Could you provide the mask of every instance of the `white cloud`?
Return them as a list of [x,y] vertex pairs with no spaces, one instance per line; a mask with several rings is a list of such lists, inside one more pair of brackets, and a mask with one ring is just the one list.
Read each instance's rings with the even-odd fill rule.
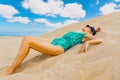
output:
[[85,16],[85,10],[82,9],[82,5],[81,4],[73,3],[68,3],[70,4],[66,4],[64,8],[61,10],[59,14],[60,14],[60,16],[64,17],[77,18],[84,18]]
[[6,20],[9,22],[17,22],[27,24],[30,22],[32,22],[26,17],[16,17]]
[[120,0],[115,0],[115,2],[120,2]]
[[101,11],[102,15],[107,14],[108,14],[120,11],[120,9],[117,9],[119,6],[112,2],[108,4],[106,4],[99,9]]
[[24,7],[26,9],[30,9],[31,12],[36,14],[43,15],[52,16],[56,17],[54,16],[59,15],[63,17],[77,18],[81,18],[85,17],[85,12],[86,14],[85,10],[82,9],[82,5],[80,4],[75,3],[63,4],[65,3],[61,0],[49,0],[46,2],[45,2],[42,0],[24,0],[22,3],[22,7]]
[[32,10],[30,11],[36,14],[44,15],[47,14],[54,14],[54,15],[59,13],[60,9],[63,4],[63,2],[59,0],[48,0],[48,2],[44,2],[43,0],[25,0],[22,2],[22,6],[27,9],[28,9]]
[[78,23],[80,21],[76,20],[66,20],[63,24],[62,26],[66,26],[74,23]]
[[29,7],[29,0],[23,0],[25,1],[21,2],[23,8],[24,7],[25,9],[29,9],[30,5]]
[[70,24],[76,23],[80,21],[76,20],[67,20],[63,23],[57,22],[59,23],[53,23],[44,18],[40,18],[33,20],[38,23],[42,23],[46,25],[44,26],[50,27],[54,27],[58,28],[66,26]]
[[13,16],[14,15],[18,13],[19,13],[15,8],[9,5],[6,5],[0,4],[0,16],[4,17],[5,18],[12,18]]
[[33,20],[38,23],[42,23],[46,25],[44,26],[51,27],[60,27],[61,25],[61,23],[52,23],[47,20],[48,19],[43,18],[40,18]]
[[44,18],[40,18],[36,19],[33,21],[43,23],[48,23],[48,20]]
[[97,6],[99,4],[99,0],[97,0],[96,3]]

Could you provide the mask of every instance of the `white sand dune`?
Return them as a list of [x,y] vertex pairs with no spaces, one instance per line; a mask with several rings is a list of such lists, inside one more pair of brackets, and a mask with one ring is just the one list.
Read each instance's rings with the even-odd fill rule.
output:
[[[91,45],[86,53],[82,54],[78,54],[78,50],[79,50],[81,45],[77,45],[69,49],[69,50],[62,54],[57,56],[51,56],[43,54],[34,50],[31,50],[30,53],[25,60],[21,66],[16,70],[15,74],[3,77],[0,77],[0,80],[120,80],[120,12],[112,14],[111,14],[84,21],[82,22],[73,24],[56,30],[48,33],[44,35],[41,36],[51,40],[56,37],[60,37],[67,32],[72,31],[76,31],[80,29],[87,24],[89,24],[97,27],[98,26],[102,28],[102,31],[96,35],[96,37],[101,38],[103,38],[105,41],[102,43],[98,45]],[[0,70],[4,67],[8,66],[11,64],[15,57],[19,49],[23,37],[0,37]]]

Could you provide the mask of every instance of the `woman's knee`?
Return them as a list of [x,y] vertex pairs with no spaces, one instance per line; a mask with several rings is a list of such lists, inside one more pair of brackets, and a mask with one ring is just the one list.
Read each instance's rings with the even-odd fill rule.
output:
[[23,39],[24,42],[26,43],[30,43],[30,41],[34,38],[31,36],[25,36]]
[[33,36],[24,36],[24,39],[29,39],[33,38]]

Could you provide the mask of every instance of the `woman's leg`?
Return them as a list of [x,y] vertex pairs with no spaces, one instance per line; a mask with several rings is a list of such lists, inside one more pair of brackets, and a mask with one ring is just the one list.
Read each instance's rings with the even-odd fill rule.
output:
[[11,65],[8,69],[6,69],[8,70],[1,75],[5,75],[12,74],[15,69],[20,65],[28,54],[31,47],[32,48],[36,50],[45,54],[53,55],[57,55],[63,53],[64,52],[64,48],[63,50],[60,46],[55,46],[50,44],[50,43],[43,40],[44,41],[37,39],[36,39],[33,37],[25,37],[22,42],[20,49],[15,59]]
[[51,43],[51,40],[41,37],[37,37],[29,36],[25,36],[27,37],[38,40],[43,41],[50,43]]

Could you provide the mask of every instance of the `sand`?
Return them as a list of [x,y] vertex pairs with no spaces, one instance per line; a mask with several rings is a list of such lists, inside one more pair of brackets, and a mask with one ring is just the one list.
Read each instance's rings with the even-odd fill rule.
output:
[[[53,39],[53,38],[62,36],[65,33],[71,31],[76,31],[80,29],[87,24],[89,24],[97,27],[98,26],[102,28],[102,31],[96,35],[96,37],[101,38],[103,38],[105,41],[102,43],[98,45],[91,45],[86,53],[78,54],[78,50],[80,49],[81,45],[79,44],[69,49],[69,50],[62,54],[57,56],[51,56],[44,54],[41,53],[31,49],[30,53],[24,61],[22,65],[17,69],[13,75],[6,76],[4,77],[0,77],[0,80],[120,80],[120,12],[107,15],[106,15],[95,18],[70,25],[66,26],[56,30],[43,35],[41,36],[51,40]],[[0,37],[0,70],[5,67],[10,65],[14,59],[19,49],[23,37],[15,37],[9,36],[11,37]]]

